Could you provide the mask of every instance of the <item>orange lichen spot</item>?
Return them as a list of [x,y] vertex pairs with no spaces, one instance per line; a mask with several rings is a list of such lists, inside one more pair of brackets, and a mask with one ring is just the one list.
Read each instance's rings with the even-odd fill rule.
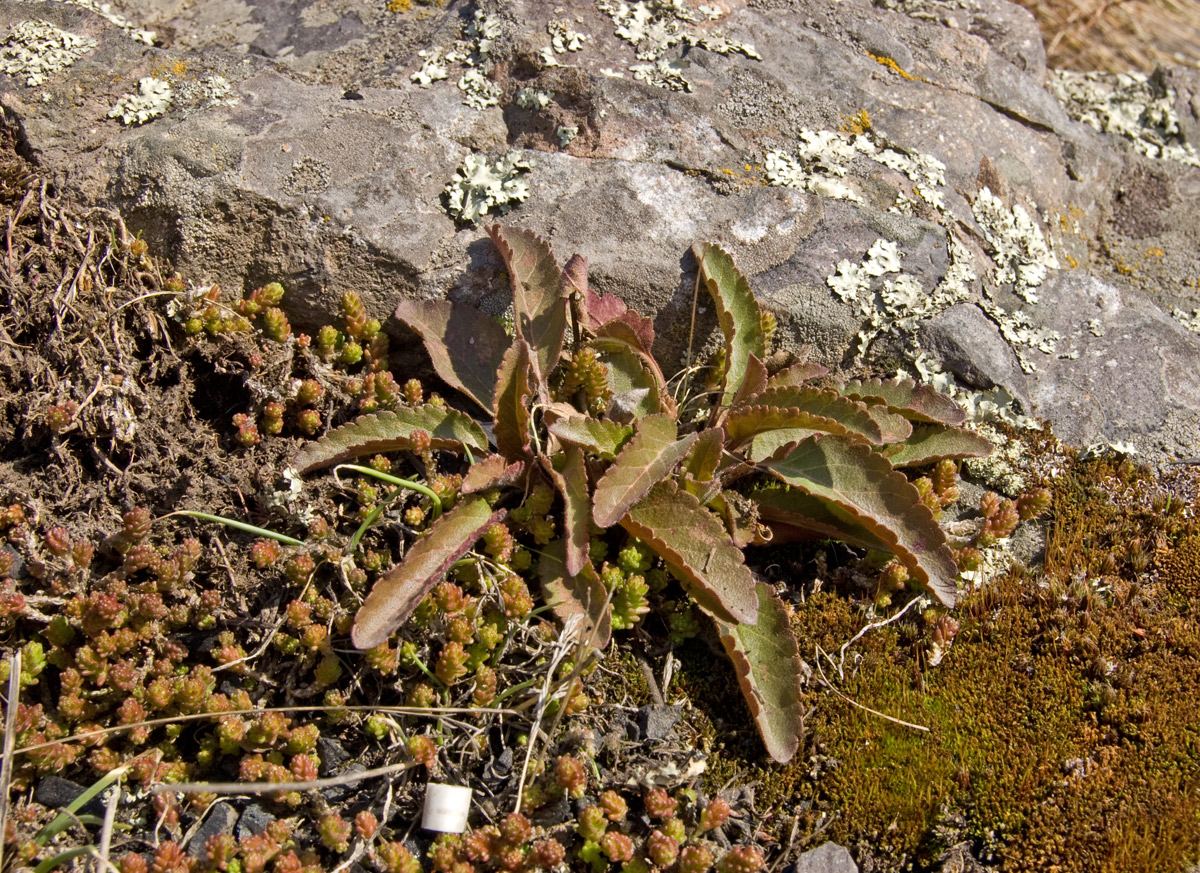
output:
[[389,12],[398,13],[402,13],[410,11],[412,5],[411,0],[388,0],[387,7],[386,7]]
[[[841,127],[841,130],[847,133],[858,135],[864,134],[873,127],[868,113],[864,108],[854,115],[847,118]],[[899,72],[903,75],[912,78],[902,71]]]
[[1073,256],[1067,255],[1066,260],[1068,264],[1071,269],[1077,269],[1079,265],[1079,261],[1075,258]]
[[927,81],[920,77],[913,75],[905,70],[893,59],[887,56],[878,55],[868,52],[868,56],[877,63],[890,69],[898,75],[905,79],[915,81]]
[[1149,257],[1153,257],[1160,258],[1165,256],[1165,253],[1163,249],[1158,247],[1151,247],[1147,249],[1146,254]]

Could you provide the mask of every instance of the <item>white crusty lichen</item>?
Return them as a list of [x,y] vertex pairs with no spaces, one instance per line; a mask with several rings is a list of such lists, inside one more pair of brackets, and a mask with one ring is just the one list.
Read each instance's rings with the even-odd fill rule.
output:
[[1038,297],[1033,289],[1044,281],[1048,269],[1059,269],[1059,264],[1040,227],[1019,203],[1009,208],[985,186],[978,193],[972,206],[973,213],[981,229],[994,251],[995,269],[993,279],[999,285],[1012,284],[1015,292],[1028,303],[1037,303]]
[[174,99],[171,86],[168,81],[154,77],[144,77],[139,80],[137,93],[123,95],[109,111],[108,117],[118,119],[125,125],[139,125],[161,116],[169,109]]
[[411,81],[426,87],[436,81],[448,78],[448,68],[440,49],[427,49],[418,52],[418,56],[423,59],[422,66],[409,77]]
[[[113,11],[110,3],[99,3],[94,0],[62,0],[60,1],[86,9],[105,19],[110,23],[120,28],[133,39],[146,45],[153,45],[156,34],[152,31],[143,29]],[[40,0],[25,0],[25,2],[40,2]]]
[[[771,185],[790,187],[829,198],[860,202],[862,198],[846,178],[852,162],[859,155],[904,174],[913,184],[913,192],[937,209],[945,210],[944,198],[938,187],[945,187],[945,165],[935,157],[891,144],[884,135],[873,131],[851,134],[840,131],[802,129],[799,134],[795,154],[791,155],[774,150],[767,153],[764,167],[767,181]],[[894,211],[911,212],[912,200],[901,192]]]
[[1089,125],[1099,131],[1127,139],[1137,151],[1154,158],[1169,160],[1200,167],[1200,158],[1193,147],[1184,140],[1174,108],[1175,94],[1159,77],[1134,72],[1118,74],[1096,72],[1082,73],[1062,70],[1051,71],[1048,84],[1051,91],[1072,117]]
[[1193,308],[1190,315],[1182,309],[1177,308],[1173,308],[1171,313],[1174,319],[1188,330],[1194,333],[1200,334],[1200,308]]
[[582,49],[584,43],[589,37],[585,34],[573,30],[566,21],[552,20],[547,25],[547,31],[551,38],[551,48],[554,53],[559,54],[567,52],[575,52]]
[[666,53],[676,45],[696,47],[720,54],[740,53],[752,59],[762,59],[752,44],[736,42],[719,33],[699,30],[693,26],[706,20],[713,20],[723,15],[720,9],[701,5],[694,10],[683,0],[640,0],[632,3],[603,1],[597,7],[612,18],[616,35],[635,47],[637,59],[647,62],[629,67],[635,78],[659,87],[671,90],[690,91],[690,85],[681,73],[686,64],[665,57]]
[[48,78],[70,66],[98,44],[95,40],[77,35],[60,29],[46,21],[36,20],[26,20],[11,26],[6,39],[0,47],[0,70],[14,77],[23,78],[28,86],[38,86],[44,83]]
[[538,111],[546,108],[550,103],[553,97],[553,92],[547,92],[528,87],[518,90],[514,99],[515,104],[520,108],[533,111]]
[[461,64],[467,68],[457,81],[457,86],[464,94],[463,103],[479,110],[498,104],[503,90],[486,76],[493,66],[489,56],[493,41],[502,33],[502,24],[499,16],[486,14],[478,9],[468,25],[463,39],[458,39],[450,50],[436,47],[418,52],[423,64],[408,77],[422,87],[429,87],[433,82],[449,78],[449,64]]
[[475,223],[485,214],[507,212],[512,203],[525,201],[529,192],[528,183],[519,175],[533,165],[522,159],[519,152],[511,151],[494,160],[474,154],[468,155],[444,190],[448,197],[449,212],[456,220]]

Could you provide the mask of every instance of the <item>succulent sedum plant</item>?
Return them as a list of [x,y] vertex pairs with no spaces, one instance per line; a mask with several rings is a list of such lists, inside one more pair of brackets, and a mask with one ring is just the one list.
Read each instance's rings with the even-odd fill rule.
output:
[[[548,245],[528,230],[493,226],[487,230],[506,264],[513,291],[513,335],[483,313],[450,301],[404,301],[395,315],[420,335],[438,374],[490,417],[491,435],[471,416],[446,406],[419,405],[363,416],[304,447],[293,464],[301,474],[363,455],[402,449],[458,453],[470,461],[456,503],[410,545],[401,563],[379,579],[355,617],[352,639],[363,650],[383,644],[442,578],[483,537],[494,552],[504,538],[496,525],[515,526],[537,543],[537,575],[545,597],[560,618],[580,617],[593,647],[605,646],[614,627],[627,626],[645,612],[641,552],[623,552],[616,569],[595,553],[595,532],[620,527],[668,572],[715,625],[768,752],[778,762],[790,760],[799,745],[803,712],[800,657],[785,603],[744,564],[743,548],[775,541],[830,538],[892,555],[910,582],[947,607],[954,604],[958,567],[928,500],[900,469],[989,453],[988,441],[960,427],[966,415],[951,399],[906,380],[844,382],[814,363],[798,363],[771,374],[764,363],[772,318],[765,316],[728,252],[705,242],[693,247],[701,283],[714,302],[725,344],[704,390],[677,404],[653,355],[653,324],[612,295],[598,294],[588,286],[586,260],[577,254],[560,267]],[[544,506],[558,505],[557,523],[549,523]],[[527,506],[542,503],[532,520]]]

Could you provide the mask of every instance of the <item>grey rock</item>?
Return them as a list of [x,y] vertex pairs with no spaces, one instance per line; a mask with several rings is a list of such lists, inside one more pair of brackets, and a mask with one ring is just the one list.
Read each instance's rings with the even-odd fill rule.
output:
[[242,812],[238,820],[236,828],[236,834],[239,839],[263,833],[271,822],[275,821],[276,816],[257,803],[249,803]]
[[921,345],[938,356],[946,368],[968,386],[980,389],[987,389],[997,386],[1005,388],[1028,408],[1026,397],[1028,379],[1021,369],[1019,360],[994,323],[976,306],[969,304],[958,304],[950,307],[922,324],[920,335]]
[[640,740],[661,740],[668,736],[682,717],[681,706],[655,705],[646,705],[639,709],[637,715],[637,724]]
[[320,760],[320,772],[322,776],[329,776],[338,773],[343,765],[352,757],[338,740],[321,736],[317,741],[317,749]]
[[[69,780],[51,774],[40,779],[34,789],[33,801],[51,809],[60,809],[71,805],[87,788]],[[95,816],[103,816],[105,812],[104,804],[100,797],[90,799],[78,812]]]
[[221,834],[231,834],[239,821],[239,814],[229,803],[217,803],[212,806],[202,824],[193,834],[186,847],[189,855],[195,858],[205,857],[206,843],[211,837]]
[[[1200,338],[1151,305],[1135,291],[1115,287],[1095,277],[1064,272],[1050,278],[1042,292],[1044,304],[1036,308],[1038,324],[1057,331],[1065,337],[1060,355],[1038,357],[1038,370],[1031,375],[1029,393],[1034,413],[1052,421],[1061,439],[1078,444],[1131,440],[1143,450],[1165,455],[1186,455],[1200,433],[1200,372]],[[1096,336],[1088,324],[1096,324],[1102,335]]]
[[859,869],[847,849],[833,842],[827,842],[819,846],[802,853],[794,864],[789,868],[788,873],[858,873]]
[[[589,35],[582,51],[557,55],[561,68],[542,65],[547,23],[561,16],[550,0],[455,2],[429,16],[391,14],[381,4],[346,6],[321,2],[182,3],[177,0],[127,0],[123,14],[160,32],[160,45],[150,49],[90,10],[67,2],[40,7],[37,15],[99,44],[64,73],[33,88],[17,77],[0,77],[0,100],[31,150],[78,200],[121,208],[129,223],[188,277],[237,291],[280,279],[293,324],[307,330],[335,317],[342,292],[357,290],[373,314],[385,320],[399,298],[446,296],[500,312],[505,305],[498,260],[480,228],[454,222],[442,191],[467,156],[520,151],[531,194],[502,221],[533,229],[549,240],[562,260],[575,251],[589,257],[591,284],[656,317],[658,355],[670,374],[687,349],[694,267],[688,248],[698,239],[723,243],[779,322],[779,344],[830,366],[904,363],[921,343],[969,385],[999,384],[1030,404],[1072,442],[1130,439],[1149,454],[1200,454],[1197,398],[1190,374],[1195,345],[1164,312],[1200,307],[1195,251],[1200,242],[1200,168],[1149,158],[1073,119],[1043,86],[1046,57],[1030,13],[1004,0],[947,4],[900,0],[738,4],[714,26],[733,40],[752,40],[762,59],[674,46],[663,57],[683,62],[690,92],[670,92],[634,79],[635,49],[617,37],[611,19],[590,3],[573,6],[572,28]],[[859,335],[867,323],[858,303],[840,300],[825,282],[843,258],[857,264],[878,238],[899,242],[904,272],[931,291],[948,272],[948,233],[965,245],[979,277],[988,276],[997,257],[970,205],[985,185],[1009,207],[1020,204],[1048,233],[1065,272],[1052,271],[1036,306],[978,279],[955,305],[882,327],[863,358]],[[903,173],[858,157],[846,173],[863,200],[853,203],[763,184],[768,152],[794,153],[800,129],[837,131],[862,109],[879,140],[944,162],[943,211],[922,202]],[[425,49],[450,49],[478,8],[497,16],[486,73],[499,89],[499,104],[480,110],[464,105],[458,63],[427,88],[410,81]],[[139,79],[179,67],[177,101],[164,116],[139,127],[123,127],[107,112]],[[985,303],[1044,326],[1061,323],[1079,358],[1047,360],[1026,348],[1012,350]],[[1200,80],[1185,71],[1166,71],[1183,131],[1200,131]],[[1129,384],[1103,368],[1107,360],[1136,361],[1165,392],[1132,407]],[[0,0],[0,29],[30,17],[29,3]],[[514,98],[523,87],[554,94],[544,111],[521,108]],[[1094,308],[1106,337],[1080,337],[1078,314]],[[1119,310],[1096,308],[1093,281],[1121,299]],[[214,97],[187,84],[224,81],[229,94]],[[697,322],[710,344],[716,322],[709,310]],[[895,214],[898,193],[911,200],[910,214]],[[579,130],[565,147],[557,134],[563,126]]]

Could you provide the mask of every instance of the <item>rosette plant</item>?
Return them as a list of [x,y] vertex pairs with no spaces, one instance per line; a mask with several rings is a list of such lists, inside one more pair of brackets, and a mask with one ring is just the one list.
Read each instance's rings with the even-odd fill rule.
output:
[[356,616],[351,638],[362,649],[383,643],[460,558],[536,488],[554,490],[557,508],[554,536],[538,550],[537,573],[544,595],[559,616],[581,615],[596,647],[608,643],[613,598],[589,553],[594,531],[620,527],[649,548],[716,627],[769,754],[781,763],[794,756],[802,731],[801,663],[787,608],[770,585],[756,579],[744,560],[744,548],[774,540],[833,539],[893,556],[911,583],[945,606],[954,605],[958,568],[931,507],[900,469],[989,453],[989,442],[961,427],[966,415],[950,398],[907,380],[841,381],[813,362],[794,364],[772,373],[764,364],[772,319],[763,313],[728,252],[710,243],[694,245],[698,280],[714,303],[724,341],[702,391],[677,404],[652,353],[653,324],[616,297],[589,288],[586,260],[577,254],[561,267],[547,244],[528,230],[495,226],[487,229],[506,266],[513,293],[511,330],[470,307],[446,301],[403,301],[395,316],[421,336],[437,374],[484,414],[486,427],[465,412],[430,404],[363,416],[303,448],[294,465],[302,473],[358,456],[420,445],[460,455],[468,465],[457,502],[409,546],[401,562],[378,580]]

